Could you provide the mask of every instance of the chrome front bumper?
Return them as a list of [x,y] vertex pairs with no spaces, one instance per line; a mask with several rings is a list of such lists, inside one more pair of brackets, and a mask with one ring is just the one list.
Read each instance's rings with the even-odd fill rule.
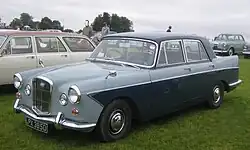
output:
[[216,53],[228,53],[228,51],[226,50],[212,50]]
[[246,55],[250,55],[250,51],[243,51],[242,54]]
[[61,128],[67,128],[71,129],[84,131],[86,132],[90,132],[95,129],[96,124],[94,123],[84,123],[74,122],[65,118],[64,119],[64,115],[62,112],[58,112],[56,116],[45,116],[47,117],[41,116],[43,117],[38,116],[33,112],[25,106],[23,105],[19,105],[19,103],[20,99],[16,99],[15,103],[14,104],[14,109],[16,113],[21,113],[21,112],[30,117],[36,120],[49,123],[54,124],[56,128],[60,129]]

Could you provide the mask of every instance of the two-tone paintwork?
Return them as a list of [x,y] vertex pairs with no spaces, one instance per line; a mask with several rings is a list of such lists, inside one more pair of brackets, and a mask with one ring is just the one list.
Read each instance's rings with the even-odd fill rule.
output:
[[[58,116],[59,112],[64,114],[64,117],[79,124],[96,124],[103,110],[111,101],[122,98],[127,100],[130,106],[133,110],[134,116],[141,120],[148,120],[168,113],[174,111],[187,104],[190,105],[210,98],[213,86],[219,82],[224,82],[225,90],[229,92],[239,85],[241,81],[238,76],[239,72],[238,56],[226,57],[216,57],[211,48],[209,41],[201,37],[193,35],[180,35],[168,33],[140,33],[132,32],[130,33],[124,33],[108,35],[102,40],[127,38],[149,40],[156,43],[158,46],[157,54],[155,58],[155,62],[153,66],[149,68],[145,68],[141,67],[140,69],[111,63],[109,61],[105,62],[85,61],[80,63],[56,66],[52,67],[36,69],[19,73],[23,79],[23,86],[19,91],[23,96],[21,100],[13,107],[17,110],[19,106],[25,106],[32,114],[32,96],[25,96],[23,87],[31,82],[34,77],[41,76],[51,80],[53,82],[52,101],[52,111],[49,117]],[[185,62],[181,64],[160,66],[157,65],[159,48],[162,42],[170,40],[197,40],[201,42],[209,56],[208,60],[193,62],[188,62],[185,56]],[[77,85],[81,92],[81,99],[80,104],[73,104],[69,103],[66,107],[59,104],[59,97],[62,93],[66,93],[71,85]],[[79,108],[79,116],[73,116],[71,112],[72,108]],[[110,71],[115,71],[117,75],[107,77]],[[91,131],[95,128],[91,125],[91,128],[83,129],[85,131]],[[38,113],[33,115],[39,116]]]

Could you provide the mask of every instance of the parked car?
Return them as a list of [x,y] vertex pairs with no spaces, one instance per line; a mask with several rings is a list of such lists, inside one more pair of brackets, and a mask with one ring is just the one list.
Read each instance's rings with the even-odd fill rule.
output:
[[95,131],[102,141],[111,141],[120,139],[128,135],[133,120],[145,121],[150,120],[191,105],[197,104],[201,102],[206,102],[210,108],[219,108],[223,101],[224,92],[229,92],[233,90],[242,82],[239,78],[239,71],[238,56],[226,57],[216,57],[210,45],[209,41],[201,37],[193,35],[186,35],[167,33],[143,33],[132,32],[126,33],[113,34],[105,36],[89,58],[82,62],[77,64],[70,64],[50,67],[21,72],[14,75],[14,85],[18,90],[14,107],[15,113],[24,113],[28,126],[41,132],[48,133],[49,127],[66,128],[88,132]]
[[12,84],[12,77],[14,73],[45,66],[50,66],[54,65],[72,63],[81,61],[90,56],[90,55],[96,46],[90,39],[85,36],[78,35],[74,34],[69,34],[61,32],[29,31],[0,31],[0,68],[1,72],[0,79],[0,85],[8,84]]
[[230,56],[236,54],[242,53],[243,50],[246,43],[245,39],[244,39],[243,35],[239,34],[220,34],[219,36],[215,37],[213,42],[212,43],[213,51],[217,54],[225,54]]
[[250,43],[246,43],[243,50],[242,55],[243,53],[244,58],[250,58]]

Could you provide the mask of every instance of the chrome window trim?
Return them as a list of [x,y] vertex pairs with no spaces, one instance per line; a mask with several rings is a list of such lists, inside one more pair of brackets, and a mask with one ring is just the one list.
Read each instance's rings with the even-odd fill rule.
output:
[[86,92],[87,95],[95,94],[96,93],[108,91],[113,90],[125,88],[130,87],[142,85],[149,84],[162,81],[167,80],[168,80],[184,77],[194,75],[201,74],[205,73],[214,72],[225,70],[235,69],[239,69],[239,67],[225,67],[227,68],[223,68],[211,70],[203,71],[192,73],[187,74],[183,75],[182,75],[171,77],[160,79],[153,80],[151,81],[153,82],[149,81],[138,83],[127,85],[120,86],[116,87],[110,88],[99,90],[92,91],[90,92]]
[[16,37],[25,38],[30,38],[32,48],[32,52],[30,53],[26,53],[16,54],[12,54],[12,52],[11,50],[11,54],[7,55],[3,55],[6,57],[7,56],[15,56],[28,55],[35,54],[34,48],[34,44],[32,38],[32,36],[28,35],[30,36],[20,35],[12,35],[8,37],[7,37],[4,42],[0,47],[2,46],[1,51],[2,52],[6,46],[11,40],[12,39]]
[[[187,62],[186,59],[185,53],[183,47],[183,41],[181,39],[178,39],[174,40],[169,40],[161,41],[160,45],[159,54],[157,58],[157,62],[156,66],[157,68],[160,67],[171,66],[185,64]],[[160,55],[160,51],[162,46],[163,46],[165,51],[165,46],[163,45],[167,42],[172,42],[170,41],[179,42],[180,42],[181,48],[182,53],[184,62],[177,63],[173,63],[169,64],[168,62],[167,53],[166,56],[166,64],[159,64]]]
[[[140,38],[125,38],[117,36],[118,37],[115,36],[111,37],[107,37],[101,40],[117,40],[117,39],[121,40],[119,39],[124,40],[132,40],[145,42],[149,42],[155,44],[156,48],[154,49],[156,50],[153,63],[151,66],[143,65],[132,63],[125,62],[121,61],[114,61],[112,62],[122,63],[120,64],[124,63],[125,64],[138,66],[144,68],[150,69],[154,67],[155,67],[156,63],[158,56],[157,58],[159,51],[159,44],[156,42],[152,40],[148,40]],[[108,62],[109,62],[111,61],[107,61],[103,59],[99,59],[100,60]],[[92,54],[89,56],[91,57],[87,57],[91,59],[92,59],[94,58],[91,58]],[[99,43],[98,46],[96,48],[101,45]],[[98,59],[98,58],[96,59],[97,61]]]
[[[35,47],[36,45],[35,49],[36,47],[36,52],[37,54],[52,53],[67,53],[68,51],[68,50],[65,46],[63,42],[61,41],[60,36],[45,35],[39,36],[41,35],[34,35],[36,36],[32,36],[34,37],[34,42],[36,43]],[[62,52],[60,51],[58,41],[57,44],[57,52],[41,52],[43,53],[39,52],[38,51],[37,38],[54,38],[58,40],[62,45],[64,47],[65,51]]]
[[[183,45],[184,50],[186,55],[186,62],[189,63],[197,62],[208,61],[206,60],[210,61],[210,58],[208,54],[206,49],[201,41],[197,39],[182,39]],[[194,60],[190,61],[188,60],[187,51],[185,45],[185,41],[197,42],[199,44],[200,43],[206,54],[207,58],[208,59]],[[200,54],[200,51],[199,52]]]
[[[3,37],[5,37],[5,38],[1,44],[0,43],[0,48],[3,46],[8,39],[8,36],[4,35],[0,35]],[[0,51],[1,53],[1,48]]]
[[82,36],[83,37],[79,36],[61,36],[61,40],[64,42],[68,49],[70,53],[77,53],[72,51],[71,50],[66,41],[64,38],[79,38],[87,40],[91,45],[92,45],[93,49],[92,51],[88,50],[90,51],[79,51],[82,52],[93,52],[97,46],[95,46],[97,45],[93,43],[92,40],[89,39],[89,38]]

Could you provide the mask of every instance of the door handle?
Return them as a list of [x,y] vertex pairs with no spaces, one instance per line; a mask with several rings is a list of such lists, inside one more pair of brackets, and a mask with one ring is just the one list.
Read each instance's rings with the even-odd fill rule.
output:
[[216,65],[213,64],[209,65],[209,67],[214,68],[215,66]]
[[25,58],[30,59],[34,59],[36,57],[34,56],[28,56]]
[[61,57],[67,57],[69,55],[64,54],[66,55],[61,55]]
[[184,70],[192,71],[191,70],[191,68],[189,66],[188,68],[184,68]]
[[43,62],[41,58],[39,58],[39,63],[38,61],[39,65],[41,65],[43,69],[44,67],[44,66]]

